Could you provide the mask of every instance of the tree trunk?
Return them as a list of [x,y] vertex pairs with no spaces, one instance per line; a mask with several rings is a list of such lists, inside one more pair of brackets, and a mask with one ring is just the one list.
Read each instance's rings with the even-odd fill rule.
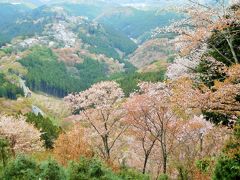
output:
[[105,135],[101,137],[103,138],[102,139],[104,144],[104,150],[105,152],[104,153],[106,154],[104,155],[106,160],[109,161],[110,159],[110,150],[108,142],[108,137],[109,136]]
[[144,175],[146,171],[147,161],[148,163],[149,154],[145,154],[144,164],[142,172]]
[[16,144],[16,140],[15,136],[11,136],[10,139],[10,149],[13,156],[14,158],[16,155],[14,148]]
[[144,150],[145,152],[145,156],[143,169],[142,173],[145,174],[146,170],[147,163],[152,150],[157,140],[157,137],[156,137],[147,151],[144,147],[144,141],[142,141]]
[[167,157],[166,153],[163,153],[163,173],[166,174],[167,170]]
[[200,137],[200,152],[202,155],[203,147],[203,134],[201,132]]
[[230,34],[230,38],[227,37],[226,39],[229,46],[232,54],[233,56],[233,58],[236,64],[240,63],[239,62],[237,58],[237,55],[236,55],[232,42],[233,44],[233,40]]
[[[166,145],[167,147],[166,142],[166,136],[167,135],[163,134],[160,136],[160,142],[162,151],[163,163],[163,173],[166,174],[167,170],[167,149]],[[163,132],[163,128],[162,131]]]

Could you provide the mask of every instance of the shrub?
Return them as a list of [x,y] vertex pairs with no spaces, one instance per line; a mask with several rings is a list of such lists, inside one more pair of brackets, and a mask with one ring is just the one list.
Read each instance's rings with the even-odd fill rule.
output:
[[214,180],[223,179],[223,180],[234,179],[240,179],[240,122],[239,118],[236,125],[234,128],[234,135],[227,144],[223,151],[223,155],[218,159],[215,169],[213,177]]
[[21,179],[26,180],[42,179],[49,180],[66,180],[67,178],[66,174],[63,168],[55,161],[50,159],[50,160],[38,164],[32,159],[26,156],[19,156],[15,159],[11,160],[3,171],[2,176],[0,179],[7,180],[17,180]]
[[222,157],[218,160],[214,173],[213,180],[219,180],[219,179],[223,180],[240,179],[240,160],[239,156],[237,159],[231,159],[227,157]]
[[2,162],[3,167],[7,166],[6,165],[7,159],[8,159],[10,155],[10,151],[9,144],[8,140],[0,138],[0,159]]
[[161,180],[168,180],[169,179],[167,174],[161,174],[158,179]]
[[196,163],[196,167],[202,172],[207,172],[211,164],[211,160],[206,158],[205,159],[197,160]]
[[24,179],[22,180],[29,179],[37,179],[38,170],[39,170],[37,165],[33,160],[28,157],[24,156],[19,156],[16,158],[9,162],[4,170],[1,178],[0,179],[7,180],[13,180]]
[[132,169],[125,168],[123,169],[119,172],[119,176],[121,179],[128,180],[148,180],[150,179],[148,175],[144,174],[143,174],[140,172],[136,171]]
[[79,162],[71,162],[68,168],[69,178],[71,180],[79,180],[77,179],[86,180],[92,180],[96,179],[103,180],[114,180],[121,179],[116,175],[109,169],[100,161],[99,160],[94,158],[90,159],[86,158],[81,158]]
[[66,178],[66,174],[63,168],[54,160],[51,160],[51,159],[47,161],[42,163],[40,166],[40,173],[39,177],[42,179],[57,180],[65,180]]

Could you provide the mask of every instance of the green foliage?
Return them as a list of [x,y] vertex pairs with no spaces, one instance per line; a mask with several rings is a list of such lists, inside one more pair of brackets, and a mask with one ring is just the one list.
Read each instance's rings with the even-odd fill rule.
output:
[[11,83],[5,79],[4,75],[0,73],[0,98],[3,97],[11,99],[17,99],[17,97],[24,94],[22,89],[19,87]]
[[78,89],[79,91],[84,90],[88,88],[93,84],[106,78],[107,66],[107,65],[96,60],[90,59],[92,58],[85,57],[84,60],[84,62],[80,64],[76,64],[75,67],[77,68],[78,72],[76,75],[79,77],[80,77],[80,88]]
[[213,180],[217,180],[221,179],[222,180],[226,180],[239,179],[240,177],[240,158],[234,159],[233,159],[226,157],[221,157],[218,161],[216,166],[213,178]]
[[7,180],[17,180],[22,179],[24,180],[37,179],[38,170],[38,166],[37,165],[33,160],[28,157],[24,156],[18,156],[17,158],[10,161],[7,165],[2,174],[2,176],[0,179]]
[[221,72],[217,71],[211,69],[212,65],[212,63],[207,60],[202,60],[199,64],[196,70],[200,75],[200,78],[203,83],[209,87],[210,87],[214,86],[214,82],[215,80],[224,81],[226,77],[226,73],[225,72]]
[[119,83],[121,88],[122,88],[126,96],[129,96],[130,94],[131,93],[137,90],[138,90],[138,86],[137,86],[140,81],[155,82],[163,81],[164,79],[165,70],[160,70],[162,71],[155,72],[151,72],[141,73],[135,72],[127,74],[121,74],[123,73],[117,74],[116,74],[110,77],[111,80],[114,80]]
[[0,59],[6,55],[6,53],[0,49]]
[[175,56],[171,56],[167,58],[167,62],[169,63],[173,63],[175,58]]
[[228,121],[230,117],[228,115],[220,113],[212,112],[203,112],[203,114],[206,119],[207,120],[213,123],[217,124],[221,123],[220,124],[224,125],[228,125],[228,122],[230,121]]
[[[74,84],[76,81],[76,79],[72,78],[68,75],[67,70],[63,62],[58,62],[56,57],[52,52],[50,49],[43,47],[35,47],[29,55],[19,61],[20,63],[28,69],[28,73],[26,77],[25,77],[27,81],[27,86],[28,86],[33,90],[40,90],[48,93],[53,95],[62,96],[66,95],[66,91],[73,90],[74,88]],[[58,80],[61,79],[61,81]]]
[[142,173],[132,169],[126,168],[125,168],[121,169],[121,170],[118,175],[119,175],[120,178],[126,180],[148,180],[151,178],[148,175],[144,174],[142,174]]
[[33,124],[36,128],[40,130],[42,134],[41,135],[41,139],[44,140],[45,144],[45,147],[49,149],[49,148],[52,149],[54,144],[54,142],[57,138],[61,131],[61,129],[55,125],[53,123],[49,118],[44,118],[44,117],[40,115],[36,116],[36,115],[32,113],[29,113],[25,115],[27,117],[26,121]]
[[203,159],[195,161],[197,162],[195,163],[197,168],[202,172],[207,172],[209,170],[211,163],[211,159],[207,158],[205,158]]
[[136,71],[138,69],[136,67],[127,60],[119,59],[121,60],[117,60],[121,63],[125,65],[124,66],[125,73],[132,73]]
[[240,39],[239,24],[232,24],[228,30],[220,31],[215,31],[212,36],[209,40],[208,42],[209,50],[209,54],[217,60],[227,65],[227,66],[231,66],[231,65],[236,63],[233,57],[233,55],[230,48],[228,43],[225,37],[226,35],[226,31],[229,31],[229,33],[232,37],[232,43],[234,50],[236,53],[237,58],[240,59],[240,51],[238,50],[238,46],[240,43]]
[[183,180],[188,180],[189,178],[189,173],[188,169],[184,166],[182,165],[178,165],[177,167],[178,175],[178,179]]
[[105,26],[107,25],[103,26],[105,30],[110,43],[113,47],[117,48],[123,52],[127,55],[133,52],[137,49],[137,45],[125,35],[109,26]]
[[13,48],[11,47],[4,47],[6,48],[2,48],[0,51],[4,52],[6,54],[11,54],[13,52]]
[[103,180],[115,180],[119,179],[112,171],[102,164],[102,162],[94,158],[93,159],[81,158],[79,162],[71,162],[68,168],[69,176],[69,180],[79,180],[77,179],[85,180],[98,180],[96,179]]
[[237,123],[234,128],[234,132],[233,136],[227,144],[223,151],[223,153],[218,160],[216,165],[213,177],[214,180],[222,179],[225,180],[236,179],[240,179],[240,120],[238,119]]
[[20,180],[18,179],[28,180],[43,179],[48,180],[46,179],[53,180],[67,180],[66,173],[62,167],[55,161],[50,159],[50,160],[38,164],[32,159],[26,156],[18,156],[17,158],[10,161],[7,165],[5,169],[3,170],[1,179],[6,180]]
[[4,169],[5,168],[7,161],[10,156],[9,142],[5,139],[0,138],[0,160],[2,161],[2,165]]
[[236,137],[236,139],[240,139],[240,116],[237,120],[236,125],[234,128],[234,137]]
[[158,178],[158,180],[168,180],[169,178],[167,174],[161,174]]
[[37,59],[41,61],[55,61],[57,60],[57,56],[52,52],[52,50],[46,47],[42,46],[34,46],[36,47],[32,47],[31,50],[30,48],[31,52],[32,53],[28,54],[27,58],[31,59],[29,60],[33,59]]
[[40,171],[39,178],[47,180],[66,180],[67,178],[66,173],[63,168],[64,167],[61,167],[55,160],[51,160],[51,159],[47,161],[42,163],[40,166]]
[[[114,172],[101,161],[95,158],[87,158],[83,157],[77,162],[70,162],[67,168],[65,168],[58,164],[55,160],[51,159],[37,163],[37,162],[27,156],[19,156],[7,163],[6,169],[0,169],[0,179],[7,180],[20,180],[18,179],[29,180],[41,179],[48,180],[149,180],[150,177],[132,169],[124,168],[118,172]],[[161,179],[168,179],[166,175]]]
[[75,67],[77,71],[74,75],[74,72],[68,70],[66,66],[63,62],[59,62],[53,52],[49,48],[41,47],[35,47],[31,49],[31,53],[27,56],[18,61],[29,70],[27,76],[26,74],[27,86],[31,89],[35,91],[42,91],[55,96],[63,97],[71,92],[78,92],[86,89],[90,87],[94,83],[106,77],[106,68],[105,64],[89,58],[85,58],[84,62],[81,64],[76,64]]

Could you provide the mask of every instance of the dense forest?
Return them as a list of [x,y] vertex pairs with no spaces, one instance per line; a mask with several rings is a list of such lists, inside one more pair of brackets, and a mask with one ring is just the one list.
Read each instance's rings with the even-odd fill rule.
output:
[[17,99],[18,96],[23,96],[23,90],[17,86],[18,85],[13,84],[7,80],[5,79],[4,75],[0,73],[0,98],[3,97],[11,99]]
[[38,47],[38,46],[31,49],[31,53],[25,57],[19,60],[22,65],[28,69],[28,73],[26,76],[27,86],[31,89],[35,91],[42,91],[55,96],[63,97],[67,94],[71,92],[75,92],[79,91],[84,90],[94,83],[106,77],[106,68],[104,64],[90,58],[86,58],[82,64],[77,64],[73,66],[78,70],[75,74],[68,72],[66,65],[62,62],[58,61],[56,56],[51,49],[44,47]]
[[108,78],[108,80],[113,80],[119,83],[120,87],[122,88],[125,95],[126,96],[128,97],[130,94],[139,89],[138,84],[143,81],[146,82],[152,82],[152,83],[156,82],[160,82],[164,80],[165,78],[165,70],[159,70],[161,71],[153,72],[142,72],[140,73],[135,71],[127,73],[121,73],[115,74]]

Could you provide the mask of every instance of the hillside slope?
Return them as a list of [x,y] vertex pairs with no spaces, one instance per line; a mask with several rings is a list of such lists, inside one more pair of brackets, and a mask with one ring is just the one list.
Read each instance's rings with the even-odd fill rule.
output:
[[139,47],[134,53],[130,55],[129,60],[132,64],[138,68],[142,68],[148,65],[149,65],[155,61],[167,61],[167,60],[170,56],[174,55],[174,50],[173,46],[169,41],[167,38],[162,38],[158,39],[155,39],[147,41],[140,46]]

